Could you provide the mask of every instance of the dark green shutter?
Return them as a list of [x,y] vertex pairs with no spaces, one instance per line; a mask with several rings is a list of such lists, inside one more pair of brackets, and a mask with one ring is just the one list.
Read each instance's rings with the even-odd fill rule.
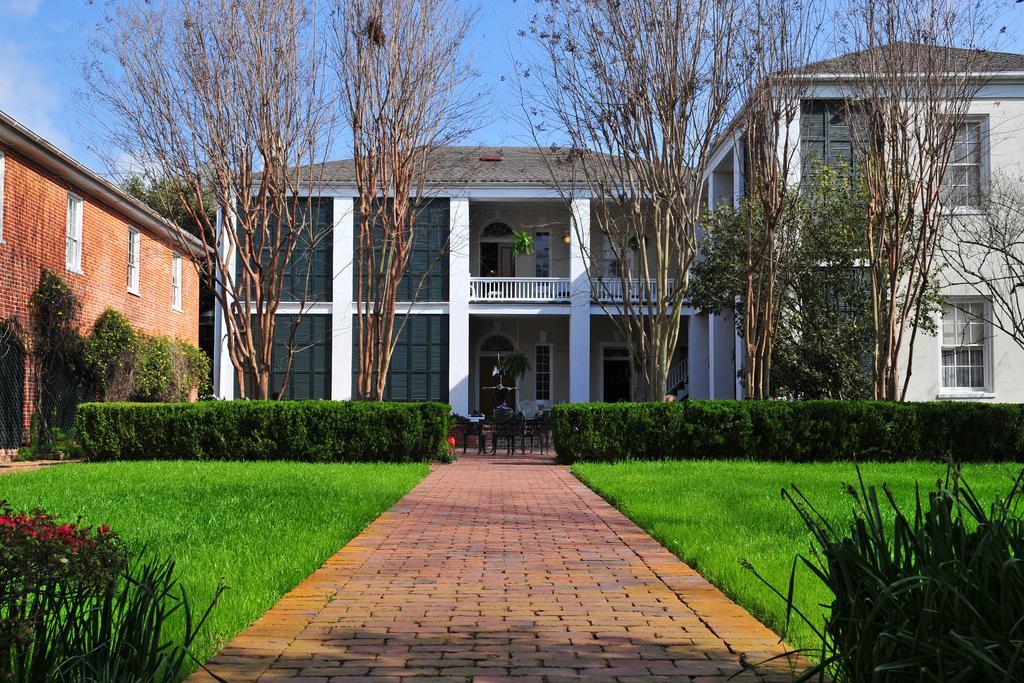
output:
[[[399,333],[383,398],[390,401],[422,401],[426,400],[448,402],[448,315],[423,314],[410,316]],[[358,373],[358,346],[359,342],[358,317],[353,317],[353,396],[356,396],[356,384]]]
[[804,177],[809,177],[818,163],[834,169],[848,168],[856,164],[855,145],[847,119],[848,115],[845,104],[839,100],[806,100],[802,103],[801,120],[801,160]]
[[[292,346],[294,350],[291,370],[283,399],[329,399],[331,391],[331,316],[322,314],[306,314],[296,328]],[[288,343],[296,317],[292,315],[278,315],[276,320],[272,370],[270,383],[272,396],[276,396],[286,378]]]
[[[312,229],[304,229],[297,240],[290,261],[285,265],[281,301],[327,302],[331,300],[332,291],[333,241],[333,198],[313,198],[307,203],[299,204],[297,222],[312,220]],[[261,262],[268,263],[275,245],[267,245],[261,256]],[[236,277],[240,277],[242,265],[239,261],[236,265]]]
[[[413,300],[421,302],[443,302],[448,300],[449,268],[448,246],[449,222],[449,199],[432,199],[417,208],[414,217],[414,235],[406,271],[397,289],[398,301],[408,302]],[[359,214],[357,210],[355,217],[355,229],[353,234],[354,256],[358,256],[358,236]],[[353,287],[357,287],[358,268],[352,267]],[[375,232],[375,240],[381,240],[378,228]]]

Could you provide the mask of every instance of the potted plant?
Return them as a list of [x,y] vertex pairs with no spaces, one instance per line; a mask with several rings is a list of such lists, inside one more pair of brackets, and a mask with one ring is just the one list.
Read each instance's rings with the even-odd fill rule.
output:
[[511,388],[515,388],[520,380],[531,368],[529,360],[525,353],[518,351],[514,351],[499,358],[499,366],[503,381],[505,377],[511,378]]

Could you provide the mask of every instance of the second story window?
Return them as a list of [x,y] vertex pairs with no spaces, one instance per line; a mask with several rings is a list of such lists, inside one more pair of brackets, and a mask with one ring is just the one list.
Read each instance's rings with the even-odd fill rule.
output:
[[66,234],[66,266],[68,270],[78,273],[82,273],[82,237],[83,215],[83,199],[68,192],[67,201]]
[[550,252],[551,240],[550,233],[546,232],[537,232],[534,239],[534,251],[535,277],[550,277]]
[[944,175],[941,188],[942,201],[945,206],[953,208],[973,208],[980,207],[984,194],[984,187],[986,171],[986,131],[985,120],[980,118],[969,118],[960,125],[956,135],[955,145]]
[[177,254],[172,254],[172,261],[171,283],[172,289],[172,308],[177,311],[182,311],[182,257]]
[[128,291],[135,294],[139,294],[140,266],[141,238],[140,232],[134,228],[129,228],[128,253],[128,272],[127,287]]

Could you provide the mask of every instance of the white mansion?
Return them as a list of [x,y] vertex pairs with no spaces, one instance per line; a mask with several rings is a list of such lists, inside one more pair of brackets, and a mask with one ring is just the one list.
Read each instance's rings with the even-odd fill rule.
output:
[[[390,400],[446,400],[456,413],[487,412],[496,404],[491,373],[498,354],[516,350],[526,353],[532,367],[519,384],[516,400],[523,408],[561,402],[630,400],[630,368],[626,344],[605,311],[618,295],[609,251],[591,225],[590,200],[583,196],[567,201],[552,187],[551,166],[535,148],[455,147],[443,150],[448,163],[430,181],[434,189],[429,210],[420,213],[410,275],[429,273],[414,302],[398,308],[411,312],[397,345],[387,388]],[[296,355],[287,393],[288,397],[347,399],[353,394],[353,235],[355,223],[352,162],[342,161],[324,164],[318,216],[333,232],[316,269],[323,292],[303,317],[298,334],[305,343]],[[1024,350],[983,320],[963,320],[963,310],[976,311],[984,318],[989,303],[971,290],[946,284],[941,295],[958,306],[946,306],[937,337],[923,336],[916,344],[909,394],[913,400],[976,399],[1024,402]],[[978,197],[994,171],[1024,175],[1024,55],[1004,55],[973,103],[962,141],[969,149],[957,182],[974,184],[964,195]],[[665,391],[694,398],[741,399],[739,344],[733,318],[685,308],[680,346]],[[829,158],[851,145],[848,129],[833,117],[833,104],[841,96],[833,74],[826,68],[818,71],[793,127],[802,157]],[[742,145],[729,139],[715,152],[706,181],[709,206],[738,201],[743,192]],[[214,394],[224,398],[234,396],[235,373],[229,368],[218,314]],[[534,253],[516,257],[513,250],[513,231],[526,231],[534,237]],[[599,293],[592,293],[586,259],[592,259],[592,273],[610,272]],[[430,269],[431,255],[449,244],[446,262]],[[298,314],[298,303],[280,308],[283,316]],[[800,181],[798,164],[792,183]]]

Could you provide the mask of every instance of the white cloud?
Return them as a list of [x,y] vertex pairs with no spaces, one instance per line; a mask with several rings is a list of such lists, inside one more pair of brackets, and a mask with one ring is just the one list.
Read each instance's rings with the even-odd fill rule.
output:
[[24,125],[59,147],[66,148],[68,141],[53,118],[60,113],[61,102],[57,87],[38,65],[32,62],[27,47],[17,43],[0,41],[0,64],[5,65],[0,71],[0,108]]
[[0,0],[0,12],[24,16],[33,16],[38,10],[42,0]]

